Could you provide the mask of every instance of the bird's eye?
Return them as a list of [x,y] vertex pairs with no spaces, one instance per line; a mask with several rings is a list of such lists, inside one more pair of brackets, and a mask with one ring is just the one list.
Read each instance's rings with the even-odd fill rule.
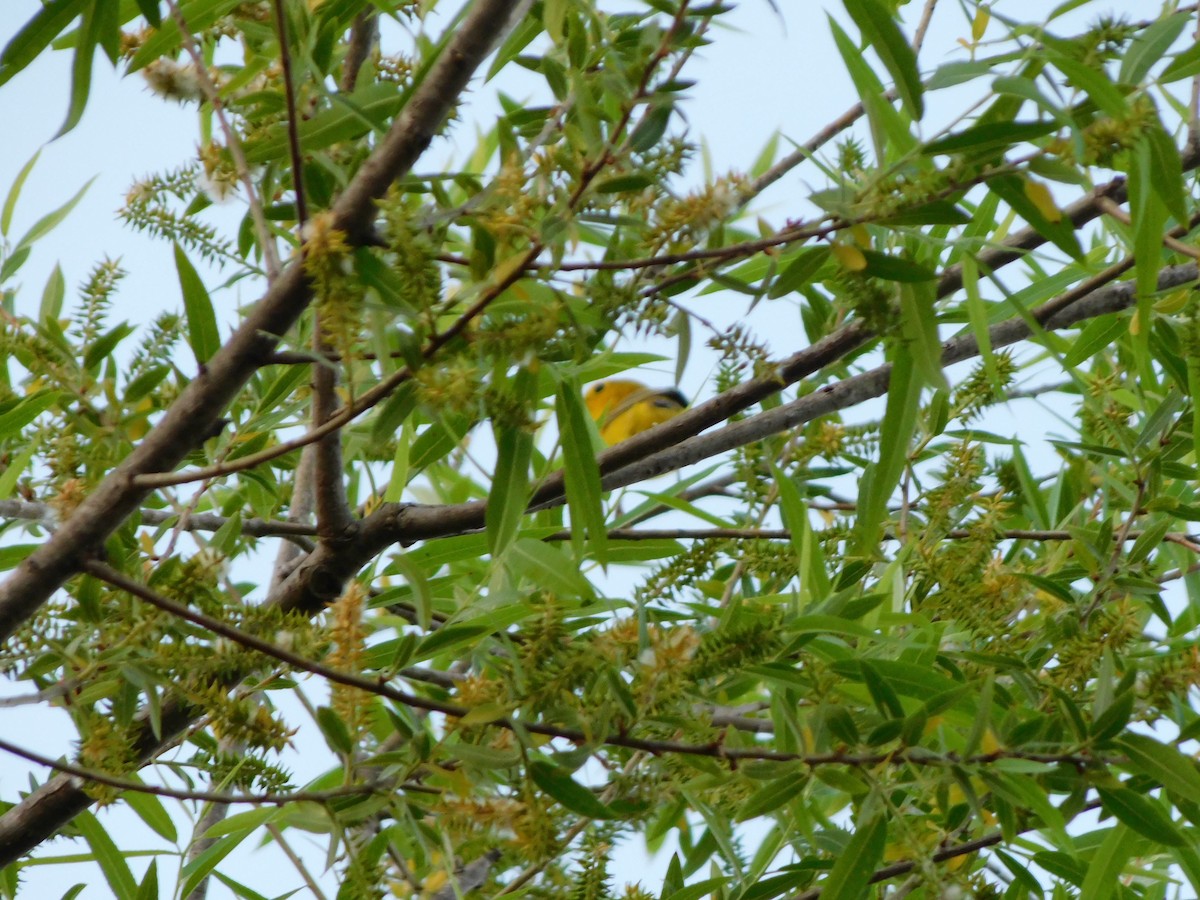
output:
[[598,393],[604,390],[605,385],[602,383],[595,385],[591,388],[592,393]]

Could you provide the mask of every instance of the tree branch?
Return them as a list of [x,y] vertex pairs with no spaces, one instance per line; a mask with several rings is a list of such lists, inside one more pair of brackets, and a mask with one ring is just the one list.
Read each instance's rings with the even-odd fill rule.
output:
[[[162,419],[124,461],[113,470],[48,541],[30,556],[0,585],[0,641],[8,638],[80,567],[84,559],[135,510],[150,488],[136,483],[137,476],[172,469],[195,446],[307,306],[312,296],[301,266],[292,263],[280,274],[229,340],[187,386]],[[407,172],[430,142],[520,0],[478,0],[467,13],[423,82],[417,87],[374,154],[363,165],[333,208],[333,225],[357,245],[371,238],[376,201],[394,180]]]

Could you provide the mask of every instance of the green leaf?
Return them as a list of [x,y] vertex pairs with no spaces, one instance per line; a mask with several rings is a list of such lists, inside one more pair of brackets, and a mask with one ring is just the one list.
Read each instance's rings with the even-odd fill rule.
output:
[[[332,108],[322,110],[309,119],[301,122],[297,130],[301,144],[307,153],[360,137],[372,131],[383,131],[402,108],[408,96],[392,83],[376,83],[365,86],[350,96],[340,94],[334,95],[336,102]],[[252,163],[264,163],[284,158],[288,152],[289,140],[286,124],[268,129],[263,138],[248,144],[245,149],[247,160]]]
[[748,798],[737,811],[736,822],[743,822],[768,813],[799,797],[809,780],[809,776],[801,772],[795,772],[768,782]]
[[1152,187],[1168,211],[1179,224],[1188,222],[1185,200],[1186,194],[1181,156],[1175,142],[1157,120],[1148,125],[1140,139],[1146,144],[1150,162],[1149,174]]
[[115,897],[121,900],[134,900],[138,895],[137,883],[126,861],[124,853],[118,848],[108,831],[90,811],[84,811],[76,816],[72,821],[73,826],[78,829],[90,846],[92,853]]
[[11,460],[0,475],[0,499],[7,499],[11,497],[16,487],[18,480],[28,467],[39,448],[36,443],[32,443]]
[[927,281],[919,284],[902,284],[900,288],[901,336],[908,344],[912,360],[917,368],[924,386],[945,390],[950,390],[942,368],[942,344],[939,335],[935,305],[936,301],[935,286]]
[[669,895],[666,900],[698,900],[709,895],[719,895],[719,889],[729,882],[729,877],[716,877],[690,884]]
[[1200,773],[1193,758],[1183,753],[1176,748],[1162,743],[1150,736],[1130,732],[1114,742],[1116,747],[1127,756],[1132,770],[1155,780],[1168,790],[1193,803],[1200,803]]
[[[182,45],[182,36],[175,18],[170,17],[161,21],[161,26],[141,45],[128,64],[127,73],[136,72],[152,61],[174,54]],[[236,8],[242,0],[189,0],[179,4],[180,16],[193,34],[199,33]]]
[[1065,56],[1054,54],[1050,62],[1063,73],[1071,84],[1084,91],[1093,102],[1106,114],[1117,119],[1121,119],[1128,115],[1128,105],[1122,92],[1106,75],[1103,68],[1087,65]]
[[159,0],[136,0],[138,8],[149,24],[153,27],[158,28],[161,23],[161,16],[159,8]]
[[1127,48],[1121,63],[1118,80],[1127,84],[1139,84],[1154,64],[1163,58],[1187,25],[1190,18],[1188,14],[1180,12],[1155,21],[1136,35]]
[[864,38],[876,52],[894,80],[897,92],[913,120],[918,122],[923,116],[922,86],[915,53],[887,8],[876,0],[845,0],[845,7]]
[[580,572],[578,565],[558,548],[544,542],[528,538],[519,538],[510,546],[507,562],[515,575],[528,577],[534,584],[566,597],[590,598],[594,593],[591,585]]
[[60,266],[56,264],[49,277],[43,290],[37,322],[41,323],[51,319],[56,319],[60,316],[65,295],[65,280]]
[[343,719],[332,709],[326,706],[320,706],[316,711],[316,719],[322,733],[331,749],[340,754],[351,754],[354,748],[354,743],[347,726]]
[[209,295],[197,272],[188,259],[182,247],[177,242],[174,246],[174,256],[182,293],[188,329],[189,341],[198,364],[203,367],[221,347],[215,314]]
[[24,184],[40,156],[40,148],[26,163],[13,181],[0,213],[0,236],[6,236],[8,232],[17,201]]
[[988,188],[1002,199],[1036,231],[1076,260],[1082,260],[1083,254],[1070,219],[1065,216],[1054,223],[1047,219],[1035,204],[1031,202],[1026,192],[1026,180],[1013,174],[993,178],[988,181]]
[[858,551],[872,558],[876,553],[888,502],[899,483],[908,459],[908,450],[916,425],[922,384],[909,347],[903,341],[895,346],[884,418],[881,427],[879,460],[866,468],[860,482],[859,498]]
[[870,660],[863,659],[858,662],[862,679],[877,709],[882,716],[890,718],[900,718],[904,716],[904,710],[898,695],[889,683],[874,666]]
[[535,785],[542,791],[567,809],[591,819],[607,819],[616,817],[613,811],[607,806],[591,791],[574,781],[566,771],[546,760],[536,759],[529,764],[528,773]]
[[147,869],[145,876],[139,886],[138,893],[138,900],[159,900],[159,893],[157,867],[157,859],[152,859]]
[[1080,365],[1098,352],[1108,347],[1121,336],[1128,332],[1129,323],[1127,317],[1115,316],[1101,316],[1085,323],[1079,335],[1073,342],[1063,361],[1064,365],[1073,368]]
[[1185,78],[1191,77],[1200,72],[1200,43],[1194,43],[1180,51],[1159,76],[1158,80],[1162,85]]
[[1061,126],[1051,120],[1032,122],[992,122],[980,124],[924,145],[920,151],[925,155],[948,155],[968,152],[972,154],[999,154],[1013,146],[1040,138],[1052,133]]
[[809,284],[822,267],[829,257],[829,249],[825,247],[804,248],[790,261],[785,265],[770,287],[767,296],[772,299],[786,295]]
[[653,107],[645,114],[633,132],[629,139],[630,148],[636,152],[645,152],[657,146],[665,134],[674,106],[667,104],[662,104]]
[[1134,697],[1132,691],[1122,691],[1116,698],[1097,715],[1089,728],[1090,737],[1098,741],[1103,741],[1121,732],[1128,723],[1133,710]]
[[1200,855],[1192,845],[1188,844],[1171,850],[1177,863],[1186,875],[1195,895],[1200,896]]
[[0,547],[0,571],[7,571],[13,569],[27,558],[31,553],[40,548],[41,544],[19,544]]
[[0,54],[0,85],[4,84],[36,59],[49,44],[72,23],[77,16],[95,0],[50,0],[31,18],[9,42]]
[[113,351],[120,342],[134,332],[135,328],[127,323],[120,323],[98,337],[88,346],[83,359],[83,368],[90,370],[109,358]]
[[[221,838],[195,858],[190,860],[181,870],[182,884],[177,890],[178,896],[188,896],[200,883],[204,881],[216,866],[244,840],[251,832],[246,830]],[[268,812],[265,810],[255,810],[254,812]],[[276,809],[269,812],[276,813]]]
[[827,20],[839,52],[854,84],[857,95],[861,98],[866,111],[877,158],[882,162],[890,158],[887,150],[889,143],[897,155],[910,152],[916,145],[916,139],[912,136],[908,124],[888,99],[886,90],[874,72],[866,62],[858,45],[851,40],[835,19],[829,16]]
[[98,2],[92,4],[85,12],[73,58],[71,82],[71,95],[66,118],[54,138],[59,137],[71,131],[80,120],[85,109],[90,90],[92,67],[95,48],[103,36],[102,31],[105,21],[104,10],[112,5]]
[[572,541],[577,557],[582,555],[585,537],[589,539],[596,558],[603,562],[607,559],[607,528],[602,501],[601,477],[593,446],[592,430],[578,390],[574,384],[560,383],[556,397],[556,411],[563,451],[566,496],[571,515]]
[[1082,883],[1079,896],[1081,900],[1108,900],[1121,882],[1121,875],[1133,850],[1132,833],[1120,823],[1110,829],[1104,840],[1096,850]]
[[1170,846],[1180,846],[1188,843],[1161,804],[1153,799],[1126,787],[1111,788],[1097,787],[1103,808],[1131,829],[1158,843]]
[[484,625],[459,624],[441,627],[423,639],[414,653],[412,662],[420,662],[432,658],[454,647],[475,641],[480,637],[492,631],[491,627]]
[[[175,824],[158,796],[140,791],[126,791],[122,796],[122,800],[128,804],[142,821],[166,841],[173,843],[177,841],[178,835]],[[136,774],[125,775],[126,779],[141,781]]]
[[48,233],[65,219],[82,198],[95,179],[95,176],[79,189],[73,197],[61,206],[39,219],[17,243],[14,249],[14,254],[20,249],[28,247],[41,237]]
[[893,256],[870,250],[862,250],[862,254],[866,262],[865,274],[885,280],[907,283],[929,281],[937,278],[937,273],[923,265],[901,257]]
[[[517,533],[529,499],[529,471],[534,442],[533,430],[523,424],[505,425],[495,422],[494,428],[497,450],[497,461],[485,513],[485,522],[489,551],[496,557],[507,548]],[[536,393],[537,379],[527,367],[522,367],[512,380],[513,396],[524,408],[528,408]]]
[[887,836],[886,819],[880,813],[874,813],[864,822],[861,817],[851,838],[836,860],[832,870],[821,886],[821,900],[862,900],[866,897],[870,878],[882,858]]
[[1167,208],[1161,199],[1155,186],[1157,178],[1154,172],[1155,161],[1150,142],[1142,141],[1136,147],[1134,161],[1128,176],[1129,208],[1132,220],[1135,263],[1135,278],[1138,294],[1138,315],[1141,322],[1140,335],[1144,341],[1148,338],[1152,297],[1157,292],[1158,276],[1163,257],[1162,237],[1168,214]]
[[895,212],[878,220],[880,224],[897,225],[965,225],[971,222],[971,217],[955,204],[949,201],[935,201]]
[[12,408],[0,415],[0,438],[11,438],[16,436],[22,428],[34,421],[37,417],[57,403],[62,396],[59,391],[43,390],[22,399]]

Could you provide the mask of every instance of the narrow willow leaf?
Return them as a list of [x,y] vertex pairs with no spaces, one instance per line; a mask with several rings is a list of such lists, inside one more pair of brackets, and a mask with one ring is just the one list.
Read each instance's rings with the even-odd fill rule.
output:
[[1158,79],[1161,84],[1165,84],[1185,78],[1188,78],[1200,73],[1200,43],[1196,43],[1186,47],[1177,54],[1169,65],[1163,70]]
[[1048,220],[1037,206],[1028,199],[1025,186],[1025,179],[1014,175],[1005,175],[988,180],[988,188],[1002,199],[1034,229],[1076,260],[1083,260],[1083,251],[1079,244],[1073,225],[1068,218],[1055,222]]
[[[485,523],[489,549],[494,556],[502,553],[516,536],[527,505],[530,490],[529,472],[534,442],[533,430],[522,423],[511,425],[495,422],[494,428],[497,450],[496,466],[485,514]],[[527,367],[521,367],[512,381],[512,396],[526,409],[530,408],[538,380]]]
[[861,98],[865,108],[877,159],[882,162],[889,160],[888,146],[898,155],[910,152],[917,144],[906,122],[887,97],[886,89],[864,59],[859,47],[844,31],[833,18],[829,17],[828,22],[840,55],[853,81],[857,95]]
[[[135,72],[155,60],[172,54],[182,46],[182,36],[175,18],[163,19],[161,25],[141,45],[128,64],[127,73]],[[185,21],[193,34],[199,33],[236,8],[241,0],[187,0],[179,5],[180,17]]]
[[103,11],[112,8],[112,4],[94,3],[84,14],[83,22],[79,32],[79,39],[74,51],[71,81],[71,93],[66,118],[54,137],[60,137],[73,129],[81,119],[90,93],[91,79],[95,49],[103,37],[104,22],[109,18]]
[[878,220],[880,224],[899,225],[967,225],[972,218],[951,201],[934,201],[889,214]]
[[960,132],[926,144],[921,151],[924,155],[975,154],[999,154],[1013,146],[1047,136],[1060,128],[1059,124],[1053,121],[1039,122],[991,122],[975,125]]
[[1167,52],[1187,26],[1190,17],[1187,13],[1180,12],[1155,21],[1140,31],[1130,43],[1121,62],[1118,78],[1120,82],[1133,85],[1139,84],[1154,64],[1165,57]]
[[1192,845],[1188,844],[1177,848],[1172,848],[1172,854],[1180,868],[1186,875],[1195,895],[1200,897],[1200,855]]
[[[348,96],[340,94],[335,95],[336,104],[299,123],[298,132],[301,144],[308,153],[376,131],[381,131],[403,106],[407,95],[397,85],[388,83],[369,84]],[[286,123],[267,130],[262,138],[246,145],[245,152],[247,160],[252,163],[264,163],[284,158],[288,152],[289,140]]]
[[924,110],[921,81],[915,53],[887,8],[876,0],[845,0],[845,7],[866,41],[872,46],[894,80],[897,92],[913,120],[918,121],[922,118]]
[[1038,210],[1046,220],[1052,223],[1062,222],[1063,215],[1061,210],[1056,203],[1049,189],[1045,184],[1029,179],[1024,179],[1024,186],[1025,195]]
[[[1163,259],[1162,237],[1169,212],[1154,187],[1156,177],[1153,171],[1155,162],[1149,143],[1143,142],[1136,147],[1135,160],[1128,177],[1129,207],[1133,225],[1133,237],[1135,261],[1135,280],[1138,292],[1138,317],[1143,324],[1150,321],[1153,301],[1158,285],[1158,275]],[[1141,343],[1146,344],[1149,328],[1140,329]]]
[[964,288],[966,295],[966,306],[970,328],[979,349],[985,372],[994,391],[999,395],[1004,389],[990,338],[988,312],[979,289],[979,280],[978,265],[974,256],[965,253],[960,261]]
[[571,516],[572,543],[577,558],[581,558],[586,538],[590,540],[593,552],[600,562],[606,561],[607,527],[603,508],[600,470],[597,464],[593,444],[593,433],[578,390],[574,384],[562,383],[558,388],[556,399],[556,412],[562,443],[566,494]]
[[[122,801],[128,804],[142,821],[165,840],[172,843],[177,840],[178,834],[176,827],[160,798],[152,794],[139,791],[127,791],[122,796]],[[125,776],[128,780],[141,781],[134,773]]]
[[115,897],[131,899],[137,897],[137,883],[123,853],[118,848],[109,832],[91,812],[85,811],[76,816],[72,821],[73,826],[81,833],[91,849],[94,858],[99,866]]
[[60,265],[56,264],[49,277],[43,291],[38,316],[38,322],[44,322],[50,319],[58,319],[61,314],[63,302],[65,295],[65,279]]
[[137,896],[139,900],[158,900],[160,895],[159,893],[157,869],[157,860],[151,860],[146,872],[145,876],[139,886]]
[[[252,834],[252,829],[245,829],[225,836],[219,839],[198,856],[188,861],[181,871],[181,885],[178,889],[179,896],[188,896],[200,883],[204,881],[218,864]],[[278,812],[272,809],[272,813]]]
[[519,538],[512,544],[507,561],[514,574],[526,576],[535,584],[559,594],[564,598],[589,599],[594,593],[591,584],[580,572],[577,565],[559,548],[538,540],[527,538]]
[[147,21],[152,27],[157,28],[161,26],[161,15],[159,7],[159,0],[136,0],[138,8]]
[[215,314],[209,295],[201,279],[180,245],[176,243],[174,247],[174,257],[182,293],[188,329],[189,342],[199,365],[204,365],[220,349],[220,341]]
[[921,264],[905,258],[886,254],[871,250],[860,251],[865,262],[863,270],[865,274],[885,280],[907,283],[931,281],[937,278],[936,272]]
[[27,231],[17,243],[14,249],[14,254],[19,250],[28,247],[53,229],[64,220],[79,202],[95,179],[94,176],[78,190],[66,203],[42,217]]
[[531,779],[540,790],[569,810],[592,819],[606,819],[615,817],[613,811],[607,806],[591,791],[574,781],[566,771],[545,760],[535,759],[529,764],[528,773]]
[[0,438],[9,439],[15,438],[22,429],[59,401],[62,395],[58,391],[43,390],[22,399],[0,416]]
[[1115,745],[1127,756],[1132,770],[1156,780],[1168,790],[1194,803],[1200,803],[1200,775],[1195,760],[1174,747],[1162,743],[1148,735],[1132,733],[1122,736]]
[[801,796],[804,788],[810,779],[808,775],[802,772],[795,772],[768,782],[748,798],[739,809],[736,816],[736,821],[741,822],[764,815]]
[[0,54],[0,85],[2,85],[21,71],[40,55],[58,35],[62,33],[89,4],[90,0],[49,0],[8,43]]
[[922,385],[942,390],[950,390],[942,368],[942,346],[938,330],[936,310],[936,292],[933,282],[923,282],[919,284],[900,284],[901,334],[910,347],[912,361],[916,365],[922,381]]
[[1152,798],[1125,787],[1111,788],[1098,787],[1097,790],[1104,809],[1114,815],[1122,823],[1142,835],[1167,846],[1180,846],[1186,844],[1186,840],[1161,804]]
[[784,266],[772,284],[768,292],[768,298],[774,299],[800,289],[810,283],[829,257],[829,247],[815,247],[802,249],[797,255]]
[[1110,829],[1104,840],[1097,849],[1083,879],[1079,896],[1081,900],[1105,900],[1112,896],[1121,880],[1121,876],[1126,864],[1133,852],[1132,834],[1128,828],[1120,823]]
[[866,469],[860,483],[859,499],[858,544],[860,552],[868,556],[875,555],[888,503],[900,480],[908,460],[909,445],[916,426],[922,384],[907,344],[899,343],[895,348],[886,407],[880,435],[880,459]]
[[1188,219],[1185,201],[1186,193],[1184,182],[1182,161],[1179,150],[1174,141],[1159,122],[1155,121],[1148,126],[1142,138],[1147,146],[1150,159],[1149,173],[1152,186],[1166,208],[1178,223],[1186,223]]
[[821,900],[861,900],[865,897],[870,878],[882,858],[887,838],[887,826],[885,818],[879,812],[869,816],[861,816],[850,840],[835,862],[832,870],[821,886]]
[[40,148],[26,163],[13,181],[0,212],[0,236],[6,236],[10,227],[13,214],[22,188],[38,159],[40,155]]
[[720,889],[731,880],[726,877],[717,877],[690,884],[669,895],[665,900],[699,900],[707,896],[720,896]]
[[1052,65],[1064,74],[1072,85],[1084,91],[1093,102],[1106,114],[1116,119],[1122,119],[1128,115],[1128,105],[1121,91],[1106,75],[1102,67],[1094,67],[1064,56],[1056,54],[1050,60]]

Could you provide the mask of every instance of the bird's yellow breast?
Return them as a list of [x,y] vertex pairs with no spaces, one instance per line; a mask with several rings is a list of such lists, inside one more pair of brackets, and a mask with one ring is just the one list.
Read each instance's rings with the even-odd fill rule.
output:
[[599,426],[601,437],[610,446],[676,416],[686,408],[687,400],[676,388],[654,389],[632,380],[611,380],[590,385],[584,392],[585,403],[589,413]]

